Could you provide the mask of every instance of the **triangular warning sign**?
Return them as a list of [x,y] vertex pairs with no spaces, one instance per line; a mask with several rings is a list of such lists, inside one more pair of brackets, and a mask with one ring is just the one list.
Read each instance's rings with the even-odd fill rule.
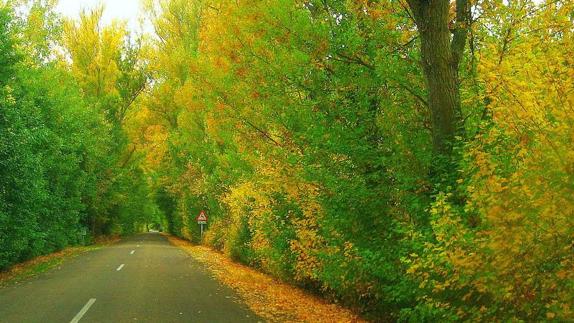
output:
[[199,222],[207,222],[208,220],[208,219],[204,211],[201,211],[197,218],[195,219]]

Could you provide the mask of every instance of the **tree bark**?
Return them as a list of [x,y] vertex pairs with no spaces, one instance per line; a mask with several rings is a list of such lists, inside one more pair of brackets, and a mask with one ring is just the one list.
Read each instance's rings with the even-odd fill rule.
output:
[[462,128],[462,117],[460,97],[459,65],[463,54],[469,25],[470,13],[468,0],[456,0],[456,20],[453,26],[449,26],[451,20],[449,16],[450,6],[450,0],[407,0],[420,35],[420,40],[423,69],[428,93],[428,103],[431,113],[432,134],[435,153],[446,155],[450,155],[452,151],[452,145],[456,135]]

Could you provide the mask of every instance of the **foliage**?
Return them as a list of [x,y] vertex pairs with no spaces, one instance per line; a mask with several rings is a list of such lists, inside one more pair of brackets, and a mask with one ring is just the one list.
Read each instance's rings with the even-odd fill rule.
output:
[[[571,80],[574,72],[572,63],[572,4],[548,4],[538,9],[526,2],[509,7],[495,8],[491,14],[509,14],[510,24],[497,27],[508,37],[500,44],[491,44],[481,54],[478,81],[485,85],[483,95],[489,102],[487,107],[491,120],[482,124],[477,135],[466,145],[461,167],[462,174],[457,191],[441,195],[433,205],[431,211],[436,241],[429,242],[421,255],[412,255],[410,271],[421,277],[421,285],[428,290],[424,304],[439,309],[442,315],[468,320],[521,320],[542,321],[547,320],[568,321],[572,319],[573,285],[572,268],[573,264],[572,239],[574,230],[573,213],[572,143],[573,125],[572,95],[574,91]],[[527,17],[531,10],[539,10],[535,16]]]
[[[427,83],[417,61],[421,59],[415,26],[404,5],[396,2],[298,1],[267,0],[256,4],[224,1],[185,2],[175,1],[148,1],[149,15],[159,33],[154,57],[160,63],[152,68],[157,83],[150,96],[145,116],[163,136],[150,138],[146,149],[153,149],[156,184],[173,201],[165,211],[176,235],[200,241],[194,219],[201,209],[207,210],[212,222],[203,240],[236,260],[255,266],[278,277],[326,293],[364,310],[366,314],[386,320],[571,319],[568,307],[573,280],[567,273],[571,241],[570,207],[556,208],[570,203],[571,185],[568,165],[572,126],[568,107],[570,44],[571,7],[562,2],[539,5],[525,0],[511,4],[484,1],[473,3],[468,40],[460,65],[460,100],[465,123],[451,156],[437,155],[433,149]],[[527,249],[531,258],[517,264]],[[549,70],[547,66],[561,66],[562,70]],[[549,54],[555,62],[545,66]]]
[[[33,1],[25,17],[16,16],[8,5],[0,10],[0,152],[0,269],[4,269],[15,263],[59,250],[69,245],[88,243],[92,236],[104,233],[128,233],[141,230],[146,223],[159,222],[160,213],[155,204],[145,176],[136,163],[129,164],[125,136],[121,127],[113,124],[103,106],[112,108],[121,104],[123,94],[108,89],[111,94],[94,99],[82,86],[86,81],[79,76],[80,68],[74,68],[69,72],[64,62],[46,52],[58,38],[54,32],[61,24],[53,12],[53,2]],[[83,33],[78,32],[75,44],[84,44]],[[112,85],[120,87],[123,81],[112,78]],[[113,59],[124,63],[116,50]],[[110,77],[101,77],[99,81],[106,82]],[[84,61],[94,61],[88,54]],[[121,99],[110,99],[114,94]],[[116,106],[109,102],[120,101]]]
[[[134,37],[121,22],[102,25],[102,7],[83,12],[79,20],[63,20],[52,12],[55,1],[30,1],[27,17],[14,17],[7,8],[0,17],[0,125],[0,267],[79,242],[86,227],[91,235],[136,232],[151,224],[194,242],[208,244],[231,258],[354,307],[379,321],[570,321],[574,319],[573,235],[574,117],[573,4],[569,1],[432,1],[302,1],[146,0],[143,8],[156,33]],[[194,219],[204,209],[210,220],[203,238]],[[427,9],[442,13],[431,25]],[[436,37],[424,27],[438,28],[442,36]],[[452,111],[451,120],[441,120],[440,114]],[[441,46],[429,48],[435,38]]]

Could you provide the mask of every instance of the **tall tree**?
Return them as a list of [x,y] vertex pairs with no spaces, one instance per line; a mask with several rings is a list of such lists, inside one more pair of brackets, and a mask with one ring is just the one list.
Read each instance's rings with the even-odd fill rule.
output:
[[428,93],[428,104],[431,111],[432,129],[433,142],[435,151],[440,154],[450,154],[454,137],[462,126],[462,118],[460,94],[459,66],[463,56],[471,17],[470,4],[469,0],[455,0],[454,7],[455,15],[454,22],[451,18],[452,6],[450,0],[407,0],[419,32],[423,68],[426,80]]

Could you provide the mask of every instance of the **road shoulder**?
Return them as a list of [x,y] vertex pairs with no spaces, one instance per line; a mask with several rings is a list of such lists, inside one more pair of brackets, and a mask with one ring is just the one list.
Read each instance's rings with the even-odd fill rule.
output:
[[85,246],[78,246],[68,247],[62,250],[46,255],[39,256],[21,263],[15,265],[4,271],[0,271],[0,287],[5,287],[37,276],[52,269],[62,265],[65,261],[80,255],[86,252],[98,249],[104,246],[118,242],[121,239],[118,237],[99,240],[96,244]]
[[206,266],[214,277],[226,285],[234,289],[251,310],[261,317],[271,322],[363,322],[365,321],[348,309],[344,308],[339,305],[330,303],[319,297],[308,293],[303,290],[275,279],[252,268],[234,262],[222,254],[203,246],[194,245],[187,241],[166,235],[172,244],[183,249],[195,259]]

